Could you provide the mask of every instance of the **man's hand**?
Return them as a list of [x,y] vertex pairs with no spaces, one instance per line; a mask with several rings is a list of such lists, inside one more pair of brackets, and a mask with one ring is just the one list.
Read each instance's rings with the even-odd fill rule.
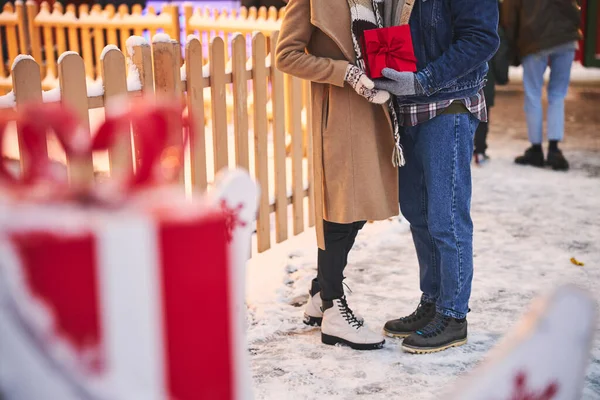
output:
[[420,94],[423,94],[423,90],[417,79],[415,74],[411,72],[399,72],[389,68],[384,68],[382,74],[386,79],[379,79],[375,81],[375,88],[378,89],[387,91],[397,96],[408,96]]
[[390,95],[387,91],[375,89],[374,82],[366,76],[366,74],[359,68],[350,64],[347,69],[346,73],[345,80],[358,94],[362,96],[370,102],[376,104],[383,104],[390,100]]

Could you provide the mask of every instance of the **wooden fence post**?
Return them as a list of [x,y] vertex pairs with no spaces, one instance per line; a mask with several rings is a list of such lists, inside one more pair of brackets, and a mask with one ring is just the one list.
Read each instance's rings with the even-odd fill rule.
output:
[[[145,14],[149,17],[156,17],[156,11],[154,7],[152,6],[148,6],[147,9],[147,14]],[[154,28],[151,28],[149,29],[148,29],[151,39],[152,37],[153,39],[157,32],[158,31]],[[170,34],[170,32],[166,32],[164,33]]]
[[[57,53],[59,56],[67,50],[67,41],[65,31],[65,27],[62,22],[58,22],[57,23],[55,29],[55,37],[56,39],[54,43],[57,49]],[[53,4],[53,9],[52,16],[54,17],[59,21],[64,13],[63,5],[57,2]]]
[[228,140],[227,117],[225,74],[224,49],[224,44],[223,39],[219,37],[215,37],[211,42],[210,51],[210,72],[211,94],[212,121],[213,133],[214,165],[215,176],[222,168],[228,168]]
[[190,19],[192,18],[194,11],[193,5],[189,3],[184,3],[183,8],[184,6],[184,24],[186,36],[186,38],[190,35],[194,33],[194,31],[190,26]]
[[[131,36],[131,32],[130,27],[126,26],[122,26],[119,30],[120,47],[123,52],[127,47],[126,43],[128,38]],[[128,14],[128,8],[126,4],[120,4],[118,8],[118,15],[121,20],[125,18]]]
[[[58,67],[58,73],[60,85],[61,97],[61,102],[69,107],[76,112],[84,128],[90,130],[88,107],[88,103],[84,62],[80,56],[71,52],[70,54],[63,54],[59,60]],[[94,176],[92,156],[90,154],[89,158],[76,163],[68,155],[67,158],[69,179],[72,185],[78,186],[93,180]]]
[[262,252],[270,248],[270,215],[268,161],[268,149],[267,145],[268,133],[268,125],[266,108],[267,102],[267,72],[265,63],[266,59],[266,43],[265,36],[261,33],[256,33],[253,38],[252,45],[252,60],[253,82],[254,106],[254,133],[255,155],[255,171],[256,179],[260,185],[261,191],[257,221],[257,231],[258,251]]
[[[161,41],[154,41],[152,48],[153,52],[154,70],[155,94],[159,97],[182,104],[182,90],[180,70],[181,62],[181,55],[178,42],[173,40]],[[180,118],[170,121],[170,133],[167,144],[177,149],[183,148],[183,135],[181,122]],[[181,168],[180,181],[184,189],[185,186],[185,168]]]
[[[137,16],[141,16],[143,9],[140,4],[135,4],[132,8],[132,15]],[[143,36],[143,29],[140,25],[136,25],[133,27],[134,35],[139,36]],[[153,36],[151,36],[151,41],[153,38]]]
[[306,145],[306,150],[308,181],[309,188],[308,189],[308,226],[311,227],[315,226],[315,192],[314,172],[313,141],[312,128],[313,130],[312,105],[312,96],[311,81],[305,81],[306,93],[305,109],[306,111],[306,130],[304,134]]
[[[109,24],[107,27],[107,44],[119,46],[119,42],[117,38],[117,30],[115,24]],[[114,4],[110,4],[106,6],[105,11],[108,21],[112,22],[116,19],[115,14],[116,16],[116,10]],[[121,51],[125,51],[125,49],[121,47]]]
[[287,121],[287,125],[291,135],[292,157],[292,180],[293,226],[294,236],[304,231],[303,202],[304,195],[303,178],[303,139],[301,118],[302,106],[302,81],[298,78],[286,75],[288,83],[287,103],[288,107]]
[[[8,55],[11,63],[14,59],[19,55],[19,48],[17,28],[17,24],[9,24],[5,26]],[[3,12],[10,14],[15,14],[15,9],[11,3],[6,3],[3,8]]]
[[27,30],[27,21],[26,12],[24,4],[21,0],[17,0],[15,3],[16,12],[17,16],[17,22],[20,54],[29,54],[29,50],[30,46],[29,37]]
[[129,46],[126,41],[125,46],[128,52],[132,50],[132,54],[128,54],[130,61],[137,70],[141,84],[142,90],[145,93],[154,94],[154,80],[152,60],[152,54],[150,46],[146,41],[143,45]]
[[[107,117],[110,112],[110,101],[127,95],[127,87],[125,63],[125,59],[122,52],[113,48],[103,53],[104,57],[101,61],[102,65],[102,76],[104,87],[104,97],[105,113]],[[131,134],[128,132],[124,136],[117,141],[117,145],[109,150],[109,160],[111,175],[117,170],[128,173],[133,171],[132,146]]]
[[[22,59],[13,66],[12,74],[13,90],[15,94],[15,102],[18,110],[23,104],[34,103],[42,103],[42,96],[41,73],[39,65],[34,61],[30,59]],[[26,151],[23,150],[23,144],[21,140],[21,127],[17,126],[18,135],[21,167],[22,172],[30,162]],[[44,140],[43,145],[47,155],[47,146]]]
[[[76,25],[72,23],[68,25],[69,50],[81,54],[81,49],[79,43],[79,38],[78,29]],[[76,7],[72,4],[68,4],[66,10],[66,14],[71,18],[76,18]]]
[[[32,55],[37,62],[41,65],[43,62],[41,54],[41,43],[40,30],[35,22],[35,18],[38,13],[38,7],[37,3],[27,2],[26,4],[27,16],[27,20],[29,33],[30,49]],[[45,75],[45,71],[41,71],[41,72]]]
[[[51,26],[41,25],[43,33],[45,54],[46,74],[56,78],[57,76],[56,57],[54,47],[54,40]],[[40,9],[39,14],[50,14],[50,7],[48,3],[44,1],[41,5]],[[40,60],[40,63],[44,61],[45,60]]]
[[171,37],[175,39],[179,42],[181,37],[181,29],[179,17],[179,6],[171,4],[163,7],[163,12],[167,12],[170,17],[171,17],[171,21],[169,27],[165,27],[165,32],[167,32]]
[[[83,26],[81,29],[81,37],[82,51],[81,55],[84,61],[86,71],[88,74],[95,70],[93,60],[93,54],[91,34],[89,26]],[[89,15],[89,8],[87,4],[82,4],[79,8],[79,18],[81,19]]]
[[[93,36],[95,60],[96,61],[93,69],[89,70],[86,70],[86,74],[93,79],[102,76],[102,63],[100,62],[101,56],[105,46],[104,28],[102,24],[98,24],[92,28]],[[101,17],[103,14],[102,8],[99,4],[95,4],[92,8],[91,16],[97,18]]]
[[[154,83],[151,48],[145,40],[135,43],[130,43],[130,41],[136,41],[141,38],[133,36],[128,38],[124,45],[127,50],[129,70],[128,74],[137,74],[141,85],[142,94],[154,94]],[[141,159],[137,149],[138,138],[139,132],[134,130],[133,132],[135,156],[135,165],[138,165]],[[140,45],[136,43],[144,43]],[[127,79],[131,79],[129,75]]]
[[244,35],[236,35],[232,42],[232,75],[233,91],[234,113],[233,117],[235,138],[235,149],[236,165],[249,171],[249,157],[248,136],[249,132],[247,99],[248,95],[248,84],[246,70],[246,43]]
[[[271,59],[271,72],[270,76],[271,86],[271,99],[273,107],[273,135],[274,157],[275,212],[276,224],[276,242],[279,243],[286,240],[288,236],[287,203],[287,176],[285,134],[285,108],[284,85],[284,77],[282,72],[275,68],[275,52],[271,51],[270,55]],[[277,32],[270,37],[270,48],[275,49],[278,38]]]
[[206,157],[205,128],[204,101],[204,80],[202,72],[203,66],[202,46],[199,40],[195,38],[188,41],[186,45],[186,69],[188,118],[192,127],[189,137],[190,145],[191,179],[192,185],[201,191],[205,191],[207,186]]
[[[181,87],[180,64],[180,55],[174,51],[174,47],[172,41],[154,41],[152,47],[153,53],[155,92],[158,97],[180,100],[182,95]],[[169,139],[168,144],[181,147],[183,138],[181,131],[173,127],[173,134]]]

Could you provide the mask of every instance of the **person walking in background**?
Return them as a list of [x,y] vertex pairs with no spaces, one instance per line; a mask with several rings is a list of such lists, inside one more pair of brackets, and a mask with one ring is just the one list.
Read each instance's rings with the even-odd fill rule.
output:
[[[476,165],[483,165],[490,159],[486,152],[488,147],[487,142],[487,138],[489,130],[491,108],[495,105],[495,97],[496,85],[506,85],[509,80],[508,74],[509,70],[508,52],[508,48],[503,28],[499,24],[498,29],[498,34],[500,38],[500,47],[492,59],[488,64],[489,70],[486,77],[487,81],[484,91],[488,120],[486,121],[480,121],[479,125],[475,133],[474,152],[474,160]],[[501,15],[500,7],[501,3],[498,2],[499,11]]]
[[389,93],[373,89],[374,84],[356,64],[357,60],[351,29],[351,13],[348,0],[290,0],[282,24],[276,52],[276,67],[281,71],[311,82],[311,95],[314,170],[313,177],[315,192],[315,215],[318,246],[318,277],[313,280],[308,303],[305,310],[305,324],[321,325],[321,342],[331,345],[341,343],[360,350],[378,349],[384,345],[383,334],[370,330],[348,305],[343,289],[344,271],[351,250],[359,232],[367,220],[382,220],[398,215],[398,171],[391,160],[395,147],[393,126],[388,111]]
[[[548,165],[555,170],[568,170],[569,164],[557,145],[564,138],[564,102],[569,86],[571,69],[577,47],[577,41],[581,39],[580,22],[581,17],[580,4],[575,0],[504,0],[502,8],[503,19],[502,24],[506,32],[512,63],[517,66],[522,60],[523,70],[523,81],[525,93],[525,109],[530,147],[514,160],[517,164],[541,167]],[[542,91],[544,83],[544,74],[548,65],[551,71],[547,91],[548,97],[547,133],[549,144],[546,160],[542,149],[543,133],[543,120]]]
[[386,335],[405,338],[401,348],[410,353],[429,353],[465,344],[467,340],[467,319],[473,274],[473,225],[470,212],[472,189],[471,166],[474,150],[474,133],[480,121],[487,121],[485,101],[482,91],[488,69],[487,64],[499,47],[497,0],[430,0],[426,1],[384,0],[386,19],[393,26],[400,24],[401,16],[409,13],[403,7],[414,7],[409,22],[417,63],[418,72],[402,72],[383,68],[383,75],[390,80],[376,80],[376,88],[386,90],[395,95],[400,123],[404,128],[401,140],[407,165],[399,169],[400,206],[403,216],[409,221],[419,264],[421,297],[419,304],[413,314],[386,322],[384,328]]

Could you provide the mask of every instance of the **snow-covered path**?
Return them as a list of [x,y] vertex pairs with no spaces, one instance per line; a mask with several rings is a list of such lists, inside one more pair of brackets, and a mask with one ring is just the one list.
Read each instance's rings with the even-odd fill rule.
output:
[[[316,246],[312,230],[252,259],[249,266],[248,302],[250,306],[248,336],[256,398],[262,399],[437,399],[436,394],[453,383],[458,376],[471,370],[515,323],[533,298],[562,283],[574,282],[593,292],[596,299],[600,299],[600,120],[597,107],[600,102],[600,89],[583,88],[572,91],[567,104],[567,139],[565,153],[572,163],[573,169],[567,173],[514,166],[511,160],[527,146],[522,110],[522,94],[518,90],[501,93],[492,112],[493,126],[490,139],[492,162],[484,168],[474,169],[473,217],[475,225],[475,274],[469,321],[469,345],[433,355],[417,356],[402,353],[398,340],[388,339],[383,351],[359,352],[344,348],[321,345],[319,329],[303,327],[301,318],[309,284],[316,272]],[[347,281],[354,293],[348,295],[351,306],[365,316],[368,325],[380,329],[386,320],[411,312],[419,299],[417,261],[406,221],[395,220],[369,224],[359,236],[346,271]],[[598,330],[583,399],[600,399],[600,328]],[[571,256],[586,264],[582,267],[572,265]]]

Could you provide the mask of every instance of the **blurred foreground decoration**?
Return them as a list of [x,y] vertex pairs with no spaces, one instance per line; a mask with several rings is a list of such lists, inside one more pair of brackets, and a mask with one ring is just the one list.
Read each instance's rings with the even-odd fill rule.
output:
[[[250,241],[257,204],[258,189],[245,171],[235,171],[221,175],[211,195],[195,196],[193,202],[186,200],[182,188],[167,186],[160,155],[168,149],[164,139],[178,110],[170,106],[146,101],[134,106],[125,106],[105,123],[91,139],[79,133],[76,123],[63,108],[28,108],[30,127],[23,139],[28,140],[29,159],[20,178],[3,169],[0,173],[0,258],[0,393],[6,400],[58,399],[147,400],[248,399],[252,397],[245,343],[244,265],[250,250]],[[121,132],[129,132],[128,126],[143,121],[150,122],[136,139],[143,156],[135,171],[121,171],[114,180],[100,184],[71,164],[71,184],[59,181],[46,172],[47,160],[37,159],[40,137],[44,140],[47,127],[56,134],[75,164],[94,148],[113,148]],[[231,223],[231,210],[235,210],[236,224]],[[169,179],[178,179],[174,172]]]
[[455,400],[580,400],[587,367],[590,361],[590,354],[596,323],[597,307],[593,298],[586,292],[574,286],[567,285],[559,288],[550,296],[536,300],[529,311],[509,335],[492,352],[487,360],[460,383],[450,398]]

